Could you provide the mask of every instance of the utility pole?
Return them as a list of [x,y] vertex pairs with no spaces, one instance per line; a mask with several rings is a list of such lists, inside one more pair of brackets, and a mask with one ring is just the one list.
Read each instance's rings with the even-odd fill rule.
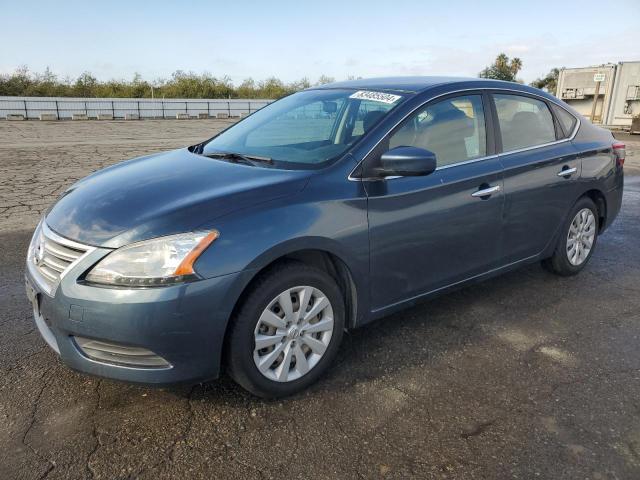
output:
[[593,124],[595,118],[598,99],[600,91],[600,87],[601,83],[606,79],[606,75],[601,73],[595,73],[594,76],[594,80],[596,84],[595,86],[595,90],[590,119]]

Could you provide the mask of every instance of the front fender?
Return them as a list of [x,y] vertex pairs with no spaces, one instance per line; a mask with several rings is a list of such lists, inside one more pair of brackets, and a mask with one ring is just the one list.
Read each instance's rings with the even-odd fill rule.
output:
[[353,256],[353,252],[349,252],[334,240],[328,238],[316,236],[302,236],[297,238],[286,240],[278,244],[273,246],[253,260],[247,267],[249,269],[261,270],[276,260],[292,253],[304,250],[320,250],[331,254],[337,257],[347,265],[352,273],[354,268],[359,268],[350,261]]
[[[320,250],[331,254],[340,259],[348,268],[357,289],[359,312],[368,312],[369,241],[366,198],[350,197],[326,200],[319,199],[310,191],[305,190],[292,198],[272,200],[255,208],[249,208],[221,218],[208,227],[218,229],[220,236],[201,256],[195,264],[196,273],[205,278],[209,278],[247,270],[256,274],[273,262],[289,254],[303,250]],[[357,182],[348,182],[347,188],[355,188]]]

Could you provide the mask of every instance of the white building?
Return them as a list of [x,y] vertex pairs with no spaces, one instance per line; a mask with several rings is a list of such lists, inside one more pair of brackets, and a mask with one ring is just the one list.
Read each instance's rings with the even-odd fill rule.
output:
[[617,127],[631,127],[632,117],[640,115],[640,61],[636,61],[588,67],[561,69],[558,80],[557,96],[587,117],[594,123]]

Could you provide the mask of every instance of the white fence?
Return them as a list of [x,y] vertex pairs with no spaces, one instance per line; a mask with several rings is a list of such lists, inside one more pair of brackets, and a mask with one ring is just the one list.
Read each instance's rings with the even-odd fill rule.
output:
[[106,98],[34,97],[0,97],[0,119],[9,118],[40,119],[42,114],[47,118],[62,120],[71,119],[75,114],[78,119],[85,115],[89,118],[112,118],[116,119],[133,118],[147,119],[168,118],[174,119],[179,117],[184,118],[186,113],[189,118],[216,117],[220,118],[245,116],[267,105],[274,100],[262,99],[166,99]]

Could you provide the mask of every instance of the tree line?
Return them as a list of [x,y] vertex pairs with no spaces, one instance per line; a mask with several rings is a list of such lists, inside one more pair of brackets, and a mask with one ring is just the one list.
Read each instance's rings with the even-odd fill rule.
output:
[[[522,68],[523,64],[522,60],[518,57],[510,58],[505,54],[501,52],[493,63],[481,71],[478,76],[481,78],[485,78],[524,83],[516,77]],[[545,90],[554,95],[556,94],[558,80],[560,68],[554,68],[545,76],[537,79],[529,84],[536,88]]]
[[[322,75],[314,84],[306,77],[294,82],[286,83],[274,77],[259,81],[249,78],[236,86],[228,76],[217,77],[209,73],[186,72],[179,70],[173,73],[170,78],[147,81],[137,74],[130,80],[114,80],[100,81],[88,71],[75,78],[67,77],[61,79],[48,68],[42,73],[31,71],[24,65],[9,74],[0,74],[0,96],[40,96],[102,98],[106,97],[125,98],[206,98],[210,99],[227,98],[240,98],[253,99],[257,98],[276,99],[311,86],[334,82],[334,78]],[[518,58],[510,58],[502,52],[494,62],[479,73],[478,77],[518,82],[523,83],[516,77],[524,63]],[[546,76],[536,79],[531,85],[555,94],[559,72],[559,68],[554,68]]]
[[[236,86],[228,76],[217,77],[205,72],[201,74],[179,70],[173,73],[169,79],[159,79],[151,82],[142,78],[140,74],[135,74],[131,80],[113,80],[101,81],[89,72],[85,72],[76,78],[66,77],[61,79],[48,68],[42,73],[31,71],[25,65],[8,74],[0,74],[0,96],[38,96],[102,98],[106,97],[125,98],[206,98],[210,99],[227,98],[256,98],[275,99],[312,86],[311,82],[307,77],[291,83],[286,83],[274,77],[259,81],[249,78]],[[334,82],[333,78],[322,75],[314,85]]]

